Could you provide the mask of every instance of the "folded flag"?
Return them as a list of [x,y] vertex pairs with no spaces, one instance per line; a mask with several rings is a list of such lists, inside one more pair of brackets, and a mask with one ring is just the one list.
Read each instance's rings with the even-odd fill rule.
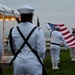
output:
[[48,22],[47,24],[49,25],[52,30],[55,30],[55,26],[60,26],[60,31],[62,34],[68,46],[72,48],[73,47],[75,47],[75,39],[72,33],[70,33],[70,32],[64,24],[53,24]]

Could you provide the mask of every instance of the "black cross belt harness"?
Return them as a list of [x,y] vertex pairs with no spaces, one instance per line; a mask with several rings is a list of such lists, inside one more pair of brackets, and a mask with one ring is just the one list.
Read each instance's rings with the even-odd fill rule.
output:
[[18,26],[17,25],[17,29],[22,38],[23,38],[24,42],[23,43],[17,52],[15,53],[13,58],[9,64],[9,67],[11,65],[17,56],[21,51],[25,44],[27,44],[30,49],[35,55],[42,66],[42,75],[48,75],[44,65],[39,56],[38,55],[37,51],[34,50],[28,42],[28,40],[33,32],[37,27],[37,26],[34,27],[29,34],[27,38],[26,39],[20,30]]
[[[13,52],[14,56],[10,63],[9,62],[9,67],[11,65],[16,58],[17,56],[21,51],[25,44],[27,44],[31,50],[31,47],[29,43],[27,42],[33,32],[37,27],[37,26],[32,29],[27,38],[24,37],[20,30],[18,26],[17,25],[17,29],[24,41],[23,43],[17,51],[15,54],[12,50],[11,51]],[[10,45],[12,48],[10,48],[14,50],[13,47],[11,46],[13,46],[11,42],[13,40],[10,40]],[[10,35],[11,35],[11,34],[10,33]],[[12,36],[11,37],[12,39]]]

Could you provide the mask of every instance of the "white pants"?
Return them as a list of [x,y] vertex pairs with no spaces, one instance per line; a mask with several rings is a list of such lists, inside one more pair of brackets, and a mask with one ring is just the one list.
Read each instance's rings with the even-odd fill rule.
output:
[[42,67],[40,63],[36,64],[36,62],[31,63],[33,62],[23,62],[18,59],[16,61],[15,59],[14,66],[14,75],[42,75]]
[[51,45],[50,47],[51,57],[51,62],[54,63],[52,62],[57,63],[61,62],[60,61],[60,56],[59,58],[60,54],[60,46],[55,45]]
[[75,58],[75,48],[71,48],[70,51],[70,57],[71,57]]

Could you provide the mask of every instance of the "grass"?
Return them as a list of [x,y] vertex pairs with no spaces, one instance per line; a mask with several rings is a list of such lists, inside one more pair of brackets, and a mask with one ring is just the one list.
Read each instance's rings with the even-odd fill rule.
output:
[[[48,49],[46,55],[47,53],[47,55],[44,61],[44,63],[49,75],[75,75],[75,62],[72,62],[70,57],[70,53],[69,52],[71,51],[67,50],[61,50],[60,59],[59,68],[61,69],[57,70],[52,70],[52,67],[50,58],[49,54],[49,50]],[[13,75],[13,67],[8,67],[10,66],[3,68],[3,72],[4,70],[3,74],[0,75]]]
[[13,67],[12,66],[8,67],[10,66],[6,67],[3,68],[3,73],[1,74],[0,75],[14,75],[13,72]]
[[[72,62],[70,56],[70,51],[69,50],[65,51],[67,50],[61,50],[60,59],[59,68],[61,69],[57,70],[52,70],[51,59],[50,61],[50,56],[46,56],[45,60],[44,61],[45,65],[49,75],[75,75],[75,62]],[[48,50],[47,54],[49,52]]]

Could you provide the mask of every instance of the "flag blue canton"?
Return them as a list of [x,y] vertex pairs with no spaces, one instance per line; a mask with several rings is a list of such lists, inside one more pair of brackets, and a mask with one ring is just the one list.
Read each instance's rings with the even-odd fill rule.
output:
[[55,29],[55,25],[50,23],[48,23],[48,24],[54,32]]

